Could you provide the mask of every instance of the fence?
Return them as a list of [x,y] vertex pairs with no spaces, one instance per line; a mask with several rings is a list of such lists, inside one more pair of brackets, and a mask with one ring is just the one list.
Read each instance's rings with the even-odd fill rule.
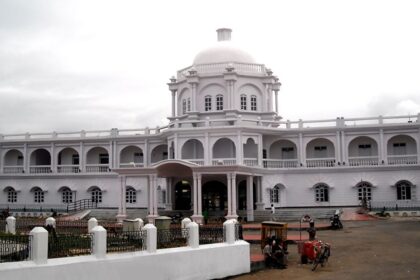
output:
[[400,200],[402,201],[370,201],[369,205],[369,209],[372,211],[419,211],[420,209],[420,201]]
[[114,232],[107,232],[107,253],[124,252],[142,251],[146,250],[146,242],[147,232],[143,230],[141,231],[134,231],[118,232],[120,233]]
[[187,246],[187,242],[189,234],[189,233],[188,229],[176,228],[171,228],[169,229],[158,229],[157,232],[157,249],[170,248]]
[[70,234],[51,234],[50,232],[48,240],[48,258],[53,258],[68,257],[82,255],[87,255],[91,254],[92,238],[91,234],[78,235]]
[[4,234],[0,234],[0,263],[4,262],[8,262],[23,261],[28,259],[30,254],[30,236],[26,235],[18,235]]
[[224,235],[225,235],[223,226],[219,226],[217,227],[211,226],[213,227],[200,227],[199,232],[199,243],[200,245],[218,243],[224,242]]

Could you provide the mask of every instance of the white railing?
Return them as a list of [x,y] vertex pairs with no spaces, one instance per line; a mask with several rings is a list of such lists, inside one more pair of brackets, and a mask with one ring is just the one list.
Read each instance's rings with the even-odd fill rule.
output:
[[52,173],[51,166],[49,165],[38,165],[34,166],[30,166],[30,173],[37,174],[41,174]]
[[86,172],[89,173],[103,173],[110,172],[110,169],[108,164],[86,164]]
[[15,174],[24,173],[24,169],[23,166],[4,166],[3,169],[3,173],[6,174]]
[[144,167],[144,163],[140,162],[139,163],[135,162],[132,162],[128,163],[120,163],[119,167],[122,168],[135,168]]
[[181,160],[192,162],[190,163],[194,163],[198,165],[203,166],[204,164],[204,159],[183,159]]
[[256,158],[244,158],[243,161],[244,165],[249,166],[258,166],[258,159]]
[[377,166],[379,163],[379,157],[377,156],[364,156],[362,157],[349,157],[349,166]]
[[295,168],[299,167],[299,164],[297,159],[264,159],[263,162],[264,168]]
[[401,165],[414,164],[418,164],[418,158],[417,154],[412,154],[408,155],[389,155],[388,158],[388,164],[391,165]]
[[311,159],[307,159],[306,161],[306,165],[308,168],[327,167],[334,167],[335,165],[335,158],[313,158]]
[[201,64],[187,67],[178,71],[177,74],[177,80],[183,80],[188,76],[191,69],[193,66],[197,73],[204,74],[209,74],[222,73],[227,71],[226,68],[232,66],[235,72],[240,73],[250,73],[264,75],[266,74],[266,67],[262,64],[246,63],[242,63],[234,62],[232,63],[221,63]]
[[58,165],[57,168],[57,172],[60,173],[79,173],[80,171],[79,165]]
[[228,165],[226,166],[232,165],[236,165],[236,158],[219,158],[217,159],[213,159],[212,161],[212,165]]

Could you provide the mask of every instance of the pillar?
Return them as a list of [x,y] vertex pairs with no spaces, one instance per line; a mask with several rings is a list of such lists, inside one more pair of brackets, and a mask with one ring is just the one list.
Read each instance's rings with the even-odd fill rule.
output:
[[257,200],[256,207],[257,205],[257,210],[264,210],[264,204],[262,200],[262,177],[256,177],[257,196]]
[[31,230],[29,234],[31,237],[30,241],[31,255],[31,260],[35,262],[37,264],[43,264],[47,263],[48,257],[48,231],[42,227],[35,227],[35,228]]
[[106,256],[107,248],[107,233],[105,229],[101,226],[97,226],[92,229],[92,235],[93,240],[92,245],[92,255],[96,255],[94,256],[98,258],[103,258]]
[[193,196],[194,212],[192,217],[193,221],[198,223],[201,224],[203,220],[202,212],[201,191],[201,174],[193,173]]
[[81,172],[84,172],[85,170],[85,164],[84,147],[83,142],[80,142],[79,149],[79,168]]
[[55,144],[53,143],[51,143],[51,159],[50,164],[51,164],[50,168],[53,173],[56,173],[57,171],[57,165],[55,151]]
[[236,175],[235,173],[231,173],[230,176],[231,181],[230,185],[231,193],[231,200],[230,204],[231,210],[230,216],[229,213],[227,218],[232,219],[237,219],[238,217],[237,212],[236,214],[237,206],[237,197],[236,199],[237,193],[236,179]]
[[176,115],[176,90],[171,90],[172,96],[172,117],[175,117]]
[[254,221],[254,217],[253,192],[253,176],[247,176],[247,181],[246,179],[247,187],[247,222]]
[[229,244],[234,244],[235,242],[235,222],[233,219],[229,219],[223,223],[224,233],[224,241]]
[[94,229],[97,225],[98,227],[98,222],[96,218],[93,217],[89,219],[88,222],[88,233],[92,233],[93,227]]
[[126,177],[125,175],[121,175],[119,176],[118,176],[120,184],[120,188],[119,207],[117,217],[117,222],[122,223],[123,219],[124,219],[127,217],[126,212],[126,202],[125,198],[126,190]]
[[149,223],[150,224],[146,224],[143,228],[143,230],[146,230],[146,249],[148,253],[155,253],[157,248],[157,229],[154,225]]
[[201,174],[197,174],[197,191],[198,209],[198,215],[202,216],[202,176]]
[[149,213],[147,217],[149,222],[150,223],[154,223],[155,218],[158,217],[157,208],[157,199],[156,195],[157,181],[157,175],[153,174],[148,176],[148,211]]
[[192,223],[187,223],[189,224],[185,227],[188,229],[188,246],[191,248],[198,248],[199,246],[199,227],[197,223],[195,222],[190,222]]
[[386,146],[386,143],[384,143],[384,136],[383,129],[380,129],[379,134],[379,164],[382,164],[383,161],[385,165],[386,164],[387,164]]
[[173,183],[172,178],[167,178],[166,181],[166,210],[172,210],[172,181]]
[[304,168],[306,165],[306,150],[303,144],[303,134],[301,133],[299,133],[299,152],[300,157],[299,159],[300,163]]
[[278,107],[278,90],[273,91],[275,92],[275,111],[278,115],[279,112]]
[[229,173],[227,173],[227,181],[228,199],[228,210],[227,217],[230,217],[232,214],[232,196],[231,179],[231,174]]
[[341,151],[342,147],[341,146],[340,135],[340,131],[337,131],[336,134],[336,147],[335,152],[336,164],[337,164],[342,161],[341,155]]
[[341,131],[341,142],[342,152],[342,156],[341,161],[342,159],[343,164],[348,164],[348,155],[347,157],[348,150],[347,152],[347,147],[345,139],[346,135],[345,137],[345,132],[343,131]]
[[16,218],[12,216],[10,216],[6,218],[6,221],[5,232],[8,233],[15,235],[16,233]]

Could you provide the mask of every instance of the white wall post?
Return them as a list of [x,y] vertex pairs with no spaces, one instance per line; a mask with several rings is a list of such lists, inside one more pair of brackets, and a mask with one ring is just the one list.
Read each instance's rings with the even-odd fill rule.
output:
[[144,222],[141,218],[138,218],[134,219],[134,230],[137,231],[141,231],[144,226]]
[[56,220],[52,217],[48,217],[45,221],[45,226],[52,226],[55,230],[56,226]]
[[16,234],[16,218],[12,216],[10,216],[6,218],[6,222],[5,231],[7,233],[14,234],[12,235]]
[[30,257],[32,261],[33,261],[37,264],[43,264],[47,263],[48,257],[48,232],[42,227],[34,227],[29,234],[31,237],[30,241],[31,255]]
[[94,229],[97,225],[98,227],[98,222],[96,218],[92,218],[88,220],[88,233],[92,233],[93,227]]
[[188,239],[188,246],[192,248],[198,248],[199,246],[199,227],[197,223],[193,222],[191,222],[186,227],[189,232]]
[[96,256],[98,258],[103,258],[106,256],[107,244],[107,233],[105,229],[101,226],[97,226],[92,229],[93,239],[92,254]]
[[223,224],[225,235],[225,242],[229,244],[234,244],[235,242],[235,221],[232,219],[226,220]]
[[145,229],[147,233],[146,238],[146,244],[147,252],[151,253],[155,253],[157,248],[157,229],[154,225],[149,223],[150,224],[146,224],[143,228],[144,231]]

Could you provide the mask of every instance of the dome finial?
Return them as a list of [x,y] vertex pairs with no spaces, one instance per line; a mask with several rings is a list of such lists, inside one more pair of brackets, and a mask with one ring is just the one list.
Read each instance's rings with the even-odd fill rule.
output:
[[226,28],[220,28],[215,31],[217,31],[217,35],[218,41],[230,41],[231,39],[231,37],[232,29]]

